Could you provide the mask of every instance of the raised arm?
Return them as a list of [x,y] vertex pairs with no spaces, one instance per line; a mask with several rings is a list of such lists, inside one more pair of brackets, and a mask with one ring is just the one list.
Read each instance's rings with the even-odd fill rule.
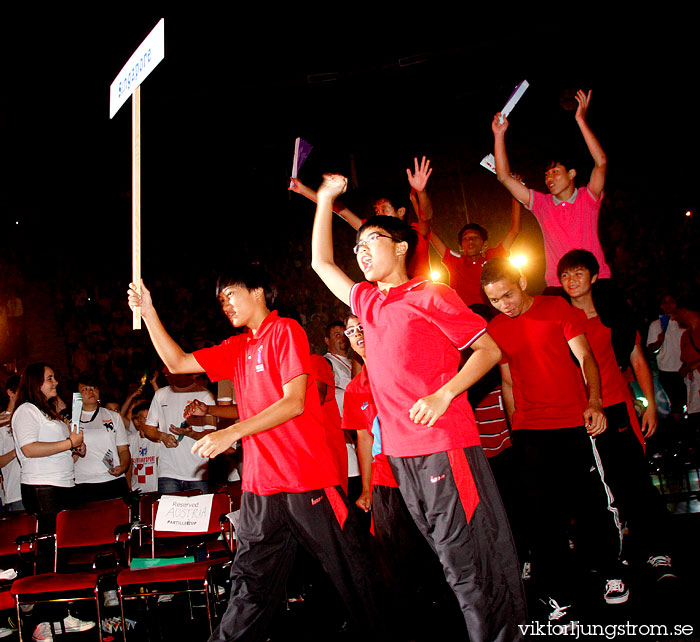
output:
[[587,431],[593,436],[601,433],[606,429],[607,425],[602,403],[601,382],[599,368],[585,335],[581,334],[569,340],[568,345],[579,363],[589,397],[588,405],[583,414]]
[[345,191],[347,184],[347,179],[341,175],[325,174],[323,182],[317,193],[317,205],[312,236],[312,261],[311,266],[334,295],[344,303],[349,306],[350,292],[354,283],[334,262],[334,257],[332,231],[332,206],[335,198]]
[[205,372],[191,353],[185,353],[166,331],[157,314],[152,302],[150,293],[141,280],[141,294],[139,294],[137,287],[134,283],[130,284],[128,294],[128,303],[132,310],[139,307],[154,347],[164,363],[173,374],[185,374]]
[[640,345],[635,345],[630,357],[630,361],[636,378],[647,401],[647,405],[642,416],[642,431],[646,438],[650,437],[655,433],[658,423],[658,417],[652,373],[646,360]]
[[[333,207],[333,211],[350,225],[353,229],[357,230],[362,224],[362,219],[355,214],[348,208],[344,206],[339,202],[334,202]],[[297,178],[291,178],[289,189],[304,196],[313,202],[317,204],[317,192],[305,185]]]
[[586,120],[586,115],[590,102],[592,91],[589,90],[588,94],[581,90],[577,92],[576,98],[578,105],[575,118],[583,136],[589,151],[594,161],[594,165],[589,182],[588,187],[597,199],[601,196],[605,182],[607,167],[607,157],[598,140],[589,127]]
[[509,125],[507,118],[503,115],[503,123],[500,122],[501,113],[496,113],[492,122],[492,129],[494,136],[494,153],[497,178],[511,194],[515,198],[523,204],[529,205],[530,194],[529,189],[518,180],[511,175],[506,151],[505,140],[505,133]]
[[444,243],[434,230],[433,230],[431,234],[430,242],[438,253],[441,258],[445,257],[445,253],[449,251],[449,249]]
[[516,239],[520,231],[521,209],[521,204],[516,198],[512,198],[511,209],[511,227],[501,243],[506,251],[509,251]]
[[211,432],[197,441],[192,448],[192,453],[205,457],[212,458],[224,452],[236,442],[244,437],[266,431],[284,423],[304,413],[307,379],[308,375],[302,374],[283,385],[283,394],[281,398],[257,414],[236,424],[220,430]]
[[434,393],[417,401],[409,411],[409,416],[414,422],[432,427],[448,408],[453,399],[464,392],[497,364],[502,356],[501,349],[486,332],[471,344],[472,353],[458,373]]
[[419,232],[423,237],[427,237],[430,232],[430,222],[433,216],[433,212],[432,205],[426,190],[427,182],[432,172],[432,168],[430,168],[430,161],[424,155],[419,165],[418,158],[414,158],[414,172],[407,168],[407,175],[409,183],[412,189],[412,197],[415,192],[417,199],[417,208],[413,198],[411,199],[415,207],[419,222],[418,224]]

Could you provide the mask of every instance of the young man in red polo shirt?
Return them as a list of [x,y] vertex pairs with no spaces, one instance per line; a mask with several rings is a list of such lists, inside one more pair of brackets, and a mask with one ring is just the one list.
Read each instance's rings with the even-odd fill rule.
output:
[[518,236],[520,229],[521,204],[513,197],[511,209],[511,226],[503,240],[493,248],[488,247],[488,232],[483,226],[473,223],[465,224],[458,234],[458,244],[462,254],[455,252],[448,247],[435,232],[431,230],[431,242],[438,253],[450,276],[450,286],[455,289],[464,302],[468,305],[483,304],[485,300],[481,289],[480,274],[484,263],[491,258],[508,257],[510,253],[510,249]]
[[[651,480],[644,451],[645,439],[655,434],[658,421],[652,375],[641,348],[639,335],[634,328],[632,315],[621,293],[614,299],[596,289],[599,269],[598,261],[592,253],[585,250],[572,250],[563,256],[557,267],[558,276],[575,312],[584,326],[587,338],[600,369],[603,404],[608,426],[605,432],[597,437],[596,441],[608,484],[613,492],[615,506],[619,506],[623,518],[627,521],[648,568],[656,577],[656,581],[675,578],[671,568],[669,529],[670,516],[660,495]],[[647,400],[640,427],[634,407],[630,387],[621,370],[630,366]]]
[[234,327],[247,327],[248,332],[231,337],[220,345],[186,354],[165,330],[153,306],[150,295],[142,282],[140,296],[134,284],[129,287],[129,306],[139,308],[155,348],[172,373],[207,372],[212,382],[226,378],[234,381],[240,422],[199,439],[191,450],[203,457],[217,457],[240,439],[244,440],[243,491],[237,553],[231,572],[232,586],[228,607],[211,641],[263,640],[270,620],[284,597],[285,585],[300,542],[321,561],[357,624],[370,639],[380,639],[382,630],[373,582],[366,556],[359,543],[356,521],[341,487],[340,461],[334,454],[333,441],[339,430],[325,424],[311,368],[309,345],[304,331],[298,323],[269,311],[276,292],[267,274],[257,265],[246,265],[219,279],[216,291],[225,313]]
[[599,371],[584,333],[585,328],[566,301],[559,297],[533,297],[526,292],[527,281],[507,259],[497,258],[486,262],[481,277],[484,291],[494,307],[502,313],[489,322],[488,330],[504,354],[501,367],[504,400],[512,428],[512,440],[520,455],[531,515],[529,543],[533,554],[533,577],[551,607],[550,621],[567,616],[575,583],[570,558],[568,529],[573,516],[578,527],[577,550],[587,550],[609,583],[605,590],[608,604],[627,601],[628,590],[619,577],[618,563],[621,539],[621,526],[610,504],[593,439],[607,428],[603,410]]
[[[312,266],[333,293],[350,307],[363,324],[370,385],[381,422],[382,452],[386,454],[412,518],[440,559],[447,579],[460,604],[472,642],[501,639],[519,640],[524,638],[517,626],[525,621],[525,605],[516,556],[504,509],[480,444],[479,435],[464,391],[499,361],[500,351],[485,331],[485,321],[470,311],[451,288],[419,278],[409,279],[406,268],[416,244],[415,232],[399,219],[383,216],[371,217],[359,230],[355,253],[367,281],[355,284],[333,261],[332,210],[333,200],[346,190],[347,178],[327,174],[317,194],[317,208],[312,238]],[[460,350],[471,346],[473,353],[459,371]]]

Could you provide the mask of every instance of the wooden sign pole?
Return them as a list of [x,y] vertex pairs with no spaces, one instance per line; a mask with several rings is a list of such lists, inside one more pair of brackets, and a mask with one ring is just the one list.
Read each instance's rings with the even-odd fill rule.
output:
[[[140,86],[143,81],[164,58],[164,20],[161,19],[129,59],[110,86],[110,97],[109,110],[111,119],[130,97],[132,101],[132,282],[136,285],[137,291],[141,294],[141,127]],[[133,309],[133,321],[132,326],[134,330],[141,329],[141,311],[138,307]]]
[[[141,276],[141,129],[140,86],[135,89],[131,99],[132,103],[132,280],[140,294]],[[134,308],[132,326],[134,330],[141,329],[141,319],[140,308]]]

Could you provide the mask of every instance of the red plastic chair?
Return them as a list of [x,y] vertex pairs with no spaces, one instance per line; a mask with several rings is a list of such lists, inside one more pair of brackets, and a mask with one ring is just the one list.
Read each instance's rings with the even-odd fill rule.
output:
[[[126,632],[124,610],[124,601],[134,599],[146,599],[150,597],[165,594],[186,594],[201,593],[205,598],[209,628],[212,633],[212,613],[216,598],[212,573],[231,565],[233,554],[231,549],[226,548],[224,557],[213,557],[218,553],[207,550],[207,560],[147,568],[124,570],[118,574],[117,579],[122,618],[122,630]],[[225,493],[214,493],[212,500],[212,508],[207,529],[196,533],[152,530],[152,557],[154,557],[160,541],[179,542],[183,547],[197,539],[217,537],[230,528],[225,516],[231,511],[231,497]],[[154,524],[159,503],[154,507],[153,520]],[[183,550],[179,550],[174,555],[182,555]]]
[[[128,539],[128,528],[126,534],[119,534],[129,519],[129,509],[121,499],[94,503],[85,508],[61,511],[56,518],[56,534],[51,536],[39,535],[33,539],[49,537],[55,539],[54,571],[15,580],[12,585],[11,592],[16,601],[17,618],[20,623],[21,606],[27,604],[52,603],[69,603],[85,600],[94,600],[97,614],[97,625],[100,641],[102,634],[100,623],[100,600],[103,582],[110,576],[114,577],[117,571],[113,568],[99,569],[99,560],[104,558],[106,552],[112,564],[125,563],[128,557],[125,550]],[[87,567],[91,570],[61,573],[58,569],[83,568]],[[19,632],[21,642],[22,632],[20,625]]]

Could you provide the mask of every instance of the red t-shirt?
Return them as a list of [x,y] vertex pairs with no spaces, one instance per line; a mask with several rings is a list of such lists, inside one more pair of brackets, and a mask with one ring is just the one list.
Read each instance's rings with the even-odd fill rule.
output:
[[325,416],[330,425],[338,429],[341,429],[341,418],[337,402],[335,396],[335,383],[333,371],[327,359],[320,355],[316,354],[311,354],[311,363],[312,373],[316,381],[326,384],[327,390],[322,408]]
[[382,431],[382,453],[396,457],[418,456],[473,446],[480,443],[471,407],[466,394],[458,395],[432,428],[412,422],[408,413],[417,400],[434,393],[457,373],[460,361],[460,351],[470,345],[485,332],[485,321],[467,307],[454,290],[445,285],[415,278],[384,293],[369,282],[356,283],[351,290],[350,298],[351,308],[363,325],[371,390],[381,419]]
[[487,303],[482,291],[480,277],[483,265],[488,260],[499,257],[507,257],[508,254],[501,244],[492,249],[488,249],[483,256],[474,261],[465,256],[449,250],[445,252],[442,261],[450,275],[450,285],[467,305]]
[[611,329],[602,324],[599,316],[587,318],[585,311],[577,308],[572,308],[585,328],[586,337],[590,345],[598,365],[601,377],[601,385],[603,405],[608,406],[633,400],[628,384],[619,368],[611,342]]
[[278,317],[276,312],[270,312],[254,335],[251,331],[230,338],[219,345],[194,352],[194,356],[212,381],[231,379],[234,383],[240,419],[244,420],[256,415],[283,397],[283,385],[303,374],[308,374],[305,408],[301,415],[271,429],[244,438],[243,489],[263,496],[283,492],[302,492],[339,485],[347,476],[347,457],[342,432],[326,425],[311,367],[309,345],[305,332],[298,323],[291,319]]
[[584,425],[583,412],[588,405],[582,374],[569,350],[568,340],[585,333],[585,328],[571,306],[561,297],[537,296],[527,311],[513,319],[501,313],[488,324],[488,332],[503,351],[503,364],[508,362],[513,382],[513,392],[515,407],[512,429],[554,429],[580,426]]
[[[367,430],[371,435],[374,420],[377,415],[377,410],[372,397],[366,365],[361,371],[346,387],[342,420],[342,427],[347,430]],[[393,487],[399,487],[389,465],[386,455],[380,453],[374,457],[372,467],[371,484]]]

